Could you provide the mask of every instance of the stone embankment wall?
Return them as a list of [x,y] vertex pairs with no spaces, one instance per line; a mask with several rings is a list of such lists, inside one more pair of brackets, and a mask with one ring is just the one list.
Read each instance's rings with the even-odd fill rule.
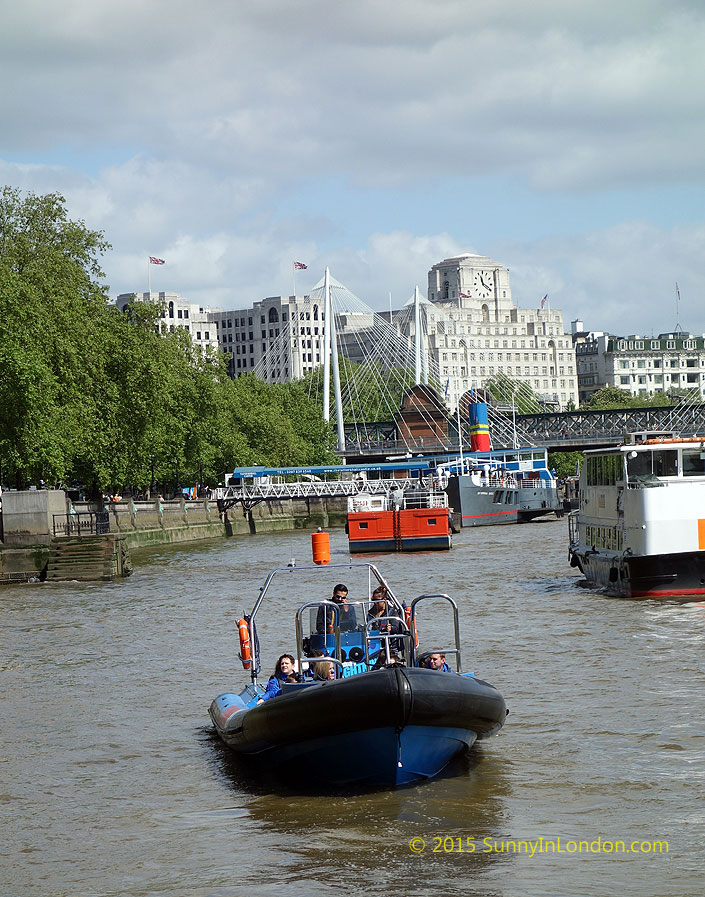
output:
[[[107,504],[111,535],[54,536],[53,524],[88,519],[87,514],[105,510],[101,502],[67,502],[64,493],[57,490],[45,490],[30,493],[4,493],[3,498],[11,513],[4,514],[5,542],[0,544],[0,583],[45,578],[79,578],[77,570],[81,563],[81,553],[89,554],[87,544],[79,550],[78,543],[106,541],[105,558],[83,558],[84,566],[100,569],[100,578],[107,578],[109,569],[116,575],[124,575],[130,568],[128,551],[146,546],[252,534],[344,526],[347,513],[346,497],[307,498],[261,502],[248,510],[238,504],[220,513],[216,502],[207,499],[188,501],[183,499],[142,501],[125,499]],[[95,544],[91,554],[101,554]]]
[[[347,512],[347,498],[337,497],[294,499],[261,502],[248,511],[237,504],[221,514],[215,501],[204,499],[189,501],[183,499],[143,501],[124,500],[109,503],[110,532],[124,534],[127,548],[136,548],[150,545],[183,542],[215,537],[274,532],[345,525]],[[74,502],[74,510],[79,513],[101,510],[102,506],[89,502]]]

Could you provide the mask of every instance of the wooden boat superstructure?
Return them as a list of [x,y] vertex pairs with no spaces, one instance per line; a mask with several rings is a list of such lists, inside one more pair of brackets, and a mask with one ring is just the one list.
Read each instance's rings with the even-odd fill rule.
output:
[[578,567],[589,581],[605,588],[608,593],[619,597],[692,599],[705,595],[705,441],[695,438],[640,433],[629,436],[623,445],[586,452],[580,477],[579,506],[569,517],[569,556],[571,564]]

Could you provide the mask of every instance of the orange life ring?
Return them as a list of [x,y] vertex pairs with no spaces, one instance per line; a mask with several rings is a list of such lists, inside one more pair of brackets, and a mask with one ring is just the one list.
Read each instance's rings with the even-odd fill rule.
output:
[[248,620],[241,618],[238,622],[240,645],[240,652],[239,657],[242,663],[244,669],[249,669],[251,665],[251,653]]
[[[411,632],[411,608],[407,607],[405,609],[405,618],[407,627]],[[414,644],[417,648],[419,643],[416,621],[414,618],[413,628]]]

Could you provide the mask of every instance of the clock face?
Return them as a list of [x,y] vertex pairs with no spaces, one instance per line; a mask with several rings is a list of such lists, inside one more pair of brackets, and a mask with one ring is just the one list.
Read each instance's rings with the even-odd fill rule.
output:
[[491,282],[491,276],[484,272],[477,272],[474,277],[474,285],[477,291],[480,296],[489,296],[492,290]]

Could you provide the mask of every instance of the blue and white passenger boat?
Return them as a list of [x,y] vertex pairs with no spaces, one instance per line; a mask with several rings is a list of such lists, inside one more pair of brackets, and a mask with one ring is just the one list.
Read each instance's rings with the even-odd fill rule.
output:
[[[457,604],[446,594],[424,594],[414,599],[407,610],[374,566],[363,562],[322,566],[290,566],[274,570],[268,576],[249,616],[240,621],[241,657],[252,679],[242,690],[223,693],[212,702],[209,712],[217,733],[229,747],[240,754],[263,759],[270,770],[325,786],[396,786],[434,777],[457,755],[468,750],[476,740],[489,738],[503,726],[507,712],[502,694],[491,685],[462,670]],[[342,631],[340,605],[328,600],[305,602],[295,613],[296,655],[299,681],[282,681],[280,695],[261,703],[267,681],[260,678],[261,658],[256,623],[259,614],[268,607],[270,588],[275,579],[314,577],[319,589],[324,569],[328,582],[360,573],[367,579],[367,598],[349,603],[356,611],[356,626],[350,631]],[[420,651],[416,643],[417,627],[423,627],[423,610],[433,607],[437,612],[439,604],[448,611],[454,640],[453,646],[440,645]],[[386,587],[387,616],[369,618],[376,587]],[[443,672],[426,668],[423,663],[430,653],[444,654],[456,672]],[[334,678],[317,682],[308,671],[320,660],[334,664]],[[332,623],[319,632],[321,614]],[[294,590],[294,582],[286,583],[288,593]],[[394,622],[387,633],[385,621]]]

